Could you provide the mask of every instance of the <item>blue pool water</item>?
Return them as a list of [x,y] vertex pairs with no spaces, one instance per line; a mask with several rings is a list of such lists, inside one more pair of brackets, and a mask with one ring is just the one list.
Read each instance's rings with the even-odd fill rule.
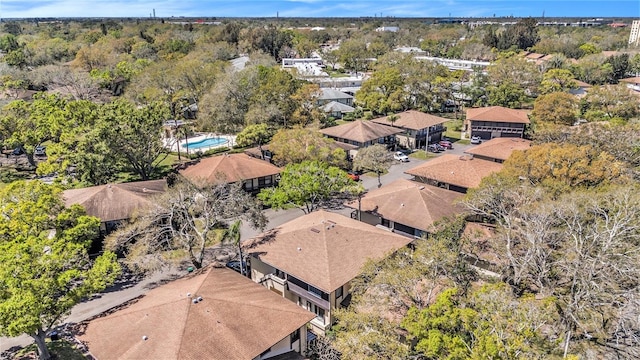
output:
[[220,137],[215,137],[213,138],[206,138],[202,140],[195,142],[190,142],[187,144],[182,144],[182,148],[195,149],[210,148],[208,147],[218,146],[224,144],[228,142],[229,141],[225,139]]

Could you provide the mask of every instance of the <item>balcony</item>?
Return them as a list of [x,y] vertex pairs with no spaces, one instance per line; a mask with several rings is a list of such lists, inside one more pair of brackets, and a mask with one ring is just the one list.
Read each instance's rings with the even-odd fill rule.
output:
[[291,282],[288,282],[288,287],[289,291],[297,295],[306,300],[310,301],[314,303],[320,307],[326,309],[331,309],[329,301],[323,299],[303,288]]

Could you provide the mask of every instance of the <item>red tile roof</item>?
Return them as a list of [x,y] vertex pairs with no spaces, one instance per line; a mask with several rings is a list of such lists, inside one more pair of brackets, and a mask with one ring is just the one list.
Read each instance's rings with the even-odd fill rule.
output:
[[468,109],[466,113],[466,119],[469,121],[488,121],[499,122],[520,123],[529,124],[530,122],[526,111],[507,108],[499,106],[491,106],[493,107],[473,108]]
[[[84,332],[77,337],[87,344],[91,354],[100,360],[113,359],[253,359],[313,319],[315,315],[231,270],[227,269],[212,268],[200,273],[170,282],[152,290],[136,302],[105,316],[90,320]],[[202,301],[193,304],[193,299],[200,297]]]

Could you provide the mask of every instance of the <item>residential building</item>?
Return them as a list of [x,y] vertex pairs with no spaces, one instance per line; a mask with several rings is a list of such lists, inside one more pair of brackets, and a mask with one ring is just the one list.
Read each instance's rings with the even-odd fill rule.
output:
[[323,111],[333,117],[338,118],[342,118],[344,114],[352,112],[356,110],[353,106],[353,96],[337,90],[329,88],[321,88],[321,94],[317,101],[317,105],[320,106]]
[[463,208],[453,203],[462,197],[461,193],[405,179],[399,179],[391,183],[366,193],[360,200],[355,200],[344,204],[348,207],[355,209],[351,217],[372,225],[381,225],[396,233],[411,237],[420,237],[430,232],[434,223],[447,217],[452,217],[463,212]]
[[410,110],[404,112],[384,117],[371,120],[373,122],[403,129],[402,133],[395,135],[399,145],[411,149],[418,149],[423,148],[427,145],[442,140],[442,135],[447,129],[442,125],[450,119],[440,117],[414,110]]
[[628,44],[631,45],[636,46],[640,45],[640,20],[633,20],[632,24],[631,25],[629,39]]
[[399,27],[397,26],[383,26],[375,29],[376,32],[397,32],[399,31]]
[[83,330],[77,338],[86,345],[91,356],[97,360],[112,359],[233,359],[262,360],[289,353],[304,353],[307,345],[307,325],[314,315],[229,269],[223,268],[210,268],[168,283],[151,290],[145,295],[106,314],[102,314],[82,324]]
[[468,109],[466,113],[465,130],[468,133],[469,137],[478,136],[483,140],[487,140],[498,137],[516,137],[523,138],[527,126],[530,122],[527,111],[507,108],[499,106],[490,106],[492,107],[474,108]]
[[160,180],[154,180],[102,185],[84,188],[65,190],[63,193],[63,198],[67,207],[76,204],[81,205],[86,211],[88,215],[95,216],[101,220],[101,232],[105,235],[116,229],[122,222],[129,219],[135,212],[152,204],[152,197],[164,193],[168,187],[165,179]]
[[440,187],[457,192],[466,193],[469,188],[477,188],[483,178],[501,170],[502,164],[492,161],[476,159],[468,155],[464,156],[460,156],[452,154],[444,154],[438,157],[406,171],[405,173],[414,176],[413,180]]
[[531,145],[531,141],[529,140],[518,138],[494,138],[466,150],[465,153],[473,156],[474,158],[502,163],[510,157],[513,151],[523,151],[529,149]]
[[214,184],[221,182],[235,183],[241,181],[245,190],[249,192],[255,193],[259,192],[262,188],[274,186],[278,180],[281,169],[267,161],[263,161],[245,154],[224,154],[216,156],[205,158],[181,171],[181,174],[191,181],[199,185]]
[[355,145],[357,148],[361,148],[376,144],[382,144],[390,146],[395,145],[396,141],[395,135],[403,132],[403,130],[398,128],[379,124],[372,121],[364,120],[356,120],[344,124],[319,130],[324,135],[339,142]]
[[332,117],[341,119],[346,114],[354,112],[355,108],[351,106],[335,101],[331,101],[321,107],[322,111]]
[[412,239],[367,224],[338,214],[320,210],[292,220],[245,243],[245,252],[249,257],[252,279],[265,287],[315,314],[316,318],[310,321],[311,329],[318,334],[324,334],[334,322],[334,310],[347,305],[350,298],[351,282],[361,271],[364,264],[370,259],[380,259],[410,243]]
[[425,56],[427,52],[417,47],[408,47],[404,46],[406,47],[399,47],[395,49],[394,50],[394,51],[402,53],[408,53],[413,54],[417,56]]
[[353,106],[353,96],[337,90],[329,88],[321,88],[321,94],[317,101],[317,105],[321,106],[327,104],[331,102],[335,102],[350,106]]
[[626,83],[628,88],[636,92],[640,92],[640,77],[633,77],[629,78],[621,79],[620,82],[622,82]]
[[454,59],[442,58],[427,56],[416,56],[415,58],[418,60],[432,61],[447,67],[451,70],[458,70],[473,71],[477,69],[486,69],[490,64],[490,62],[482,61],[468,60]]
[[592,86],[589,84],[585,82],[579,80],[575,80],[576,86],[574,89],[570,89],[569,92],[570,93],[578,97],[579,98],[586,96],[586,95],[588,91]]

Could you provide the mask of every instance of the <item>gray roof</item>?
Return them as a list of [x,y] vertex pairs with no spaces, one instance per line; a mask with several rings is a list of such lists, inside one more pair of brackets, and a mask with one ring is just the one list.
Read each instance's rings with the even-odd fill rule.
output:
[[354,97],[350,95],[337,90],[332,89],[328,88],[321,88],[322,94],[319,99],[323,100],[342,99],[351,99]]
[[334,112],[349,113],[355,111],[355,108],[345,104],[340,103],[335,101],[331,101],[323,106],[322,109],[325,112]]

